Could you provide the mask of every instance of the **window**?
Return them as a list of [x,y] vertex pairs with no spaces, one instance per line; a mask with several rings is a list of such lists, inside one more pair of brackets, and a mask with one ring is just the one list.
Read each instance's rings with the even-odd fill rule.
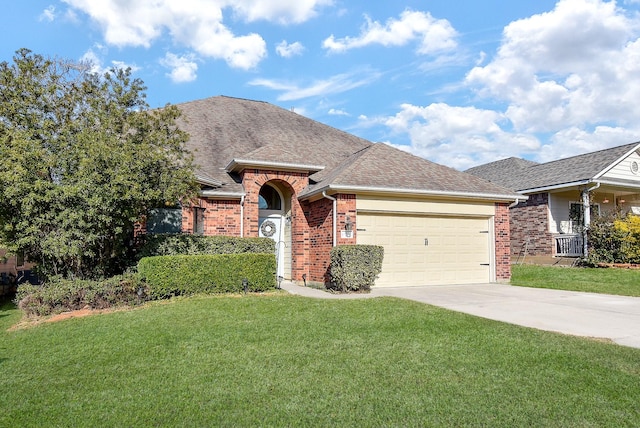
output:
[[24,252],[21,251],[17,253],[16,258],[16,266],[24,266],[25,262],[25,259]]
[[146,226],[147,233],[151,234],[172,233],[180,233],[182,230],[182,208],[157,208],[149,211]]
[[282,205],[281,198],[279,194],[276,189],[268,185],[264,185],[261,189],[259,193],[259,209],[274,210],[282,210]]
[[[571,233],[582,233],[584,226],[584,213],[583,204],[581,203],[572,202],[570,205],[569,217],[571,225]],[[593,203],[590,207],[590,217],[593,218],[599,215],[599,205]]]
[[204,235],[204,218],[205,208],[193,207],[193,234]]

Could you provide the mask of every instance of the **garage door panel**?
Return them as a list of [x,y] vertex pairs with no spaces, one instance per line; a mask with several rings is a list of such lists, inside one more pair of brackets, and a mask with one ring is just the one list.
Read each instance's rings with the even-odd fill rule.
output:
[[442,284],[460,284],[490,281],[490,263],[489,218],[458,218],[400,215],[390,215],[378,213],[358,213],[358,223],[357,240],[359,244],[383,245],[385,252],[382,272],[376,282],[376,286],[392,286]]

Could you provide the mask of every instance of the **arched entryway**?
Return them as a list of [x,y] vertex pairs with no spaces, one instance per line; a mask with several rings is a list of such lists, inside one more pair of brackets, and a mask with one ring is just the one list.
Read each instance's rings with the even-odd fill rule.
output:
[[277,266],[277,275],[287,279],[291,279],[291,239],[290,214],[291,210],[290,203],[290,197],[286,198],[283,191],[277,187],[274,183],[267,183],[262,186],[259,193],[259,236],[273,239],[275,243]]

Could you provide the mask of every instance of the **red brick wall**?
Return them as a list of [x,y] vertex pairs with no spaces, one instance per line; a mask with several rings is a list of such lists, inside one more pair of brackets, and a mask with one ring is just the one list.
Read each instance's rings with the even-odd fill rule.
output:
[[21,258],[21,264],[18,264],[18,258],[13,255],[7,256],[7,250],[0,247],[0,273],[11,274],[19,276],[19,271],[29,270],[34,268],[35,264],[27,262],[24,258]]
[[333,202],[328,199],[324,198],[317,201],[303,204],[305,214],[305,218],[309,229],[309,241],[312,252],[309,258],[309,280],[317,282],[326,282],[328,279],[328,270],[330,259],[330,252],[333,245]]
[[[326,197],[311,203],[304,203],[303,206],[309,230],[309,242],[312,250],[309,259],[309,281],[328,283],[329,279],[330,251],[333,246],[333,201]],[[337,201],[337,245],[355,244],[356,216],[356,195],[338,194],[333,196]],[[352,225],[352,238],[341,238],[341,231],[345,229],[347,215]]]
[[549,232],[548,193],[541,193],[539,194],[530,195],[528,200],[519,204],[510,210],[511,248],[511,254],[517,257],[520,253],[524,251],[524,245],[528,240],[527,251],[528,255],[553,255],[553,235]]
[[511,251],[509,209],[507,204],[496,203],[495,208],[494,225],[495,237],[495,252],[496,264],[495,268],[497,281],[508,281],[511,277]]
[[[199,199],[194,205],[195,207],[204,208],[204,235],[210,236],[214,235],[241,236],[240,200]],[[193,219],[194,215],[192,207],[184,207],[182,214],[182,230],[186,233],[193,233]]]
[[[356,214],[356,195],[344,194],[336,195],[338,202],[338,216],[337,221],[338,225],[337,240],[337,245],[352,245],[356,244],[356,225],[357,221]],[[350,238],[342,238],[340,230],[345,230],[347,215],[351,223],[352,237]]]

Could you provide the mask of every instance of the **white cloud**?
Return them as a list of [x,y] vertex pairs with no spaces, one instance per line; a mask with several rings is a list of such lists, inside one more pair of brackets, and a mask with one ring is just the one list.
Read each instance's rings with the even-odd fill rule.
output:
[[55,20],[56,16],[56,9],[54,5],[50,5],[46,8],[45,8],[39,17],[40,22],[41,21],[46,21],[51,22]]
[[194,60],[193,55],[179,56],[169,52],[167,52],[164,58],[160,60],[160,63],[171,70],[168,75],[174,83],[181,83],[196,81],[198,65]]
[[250,22],[254,21],[263,20],[284,24],[301,23],[306,21],[317,15],[317,8],[324,6],[328,6],[333,4],[333,0],[234,0],[236,1],[229,0],[224,2],[226,7],[232,7],[236,13],[240,15]]
[[638,37],[640,22],[637,17],[629,18],[614,3],[596,0],[560,0],[553,11],[513,22],[505,28],[503,42],[495,59],[485,66],[472,69],[467,76],[467,83],[476,87],[480,96],[497,99],[509,103],[505,114],[513,123],[516,129],[527,132],[550,132],[567,127],[612,121],[622,124],[635,123],[640,113],[640,104],[636,102],[640,94],[640,82],[637,78],[640,73],[640,41]]
[[100,58],[93,49],[90,49],[81,57],[80,62],[85,63],[89,66],[91,73],[103,74],[108,70],[103,67],[102,62]]
[[400,111],[394,116],[377,118],[376,121],[388,127],[396,134],[406,134],[409,138],[412,147],[405,149],[425,158],[460,169],[466,169],[472,166],[499,158],[512,156],[524,153],[534,153],[540,148],[539,141],[533,136],[525,134],[514,134],[502,128],[507,125],[502,114],[494,111],[480,109],[473,107],[455,107],[442,103],[435,103],[424,107],[407,104],[403,104]]
[[403,46],[415,40],[419,40],[419,46],[416,51],[420,54],[430,54],[453,49],[457,46],[456,38],[457,32],[446,19],[435,19],[427,12],[405,10],[401,14],[399,19],[389,19],[384,25],[365,16],[366,22],[359,36],[353,37],[336,38],[332,35],[323,41],[323,47],[333,52],[344,52],[350,49],[358,48],[374,44],[382,45],[386,47],[393,46]]
[[464,85],[475,89],[477,105],[491,105],[494,110],[477,107],[458,107],[436,103],[425,106],[403,105],[395,115],[374,119],[396,134],[407,136],[410,142],[409,150],[416,154],[460,169],[511,156],[525,157],[539,161],[548,161],[640,140],[640,102],[640,79],[640,15],[628,13],[612,1],[592,0],[559,0],[552,11],[512,22],[505,27],[501,44],[494,57],[481,55],[478,64],[465,76]]
[[106,52],[106,47],[96,44],[93,48],[88,50],[80,59],[80,61],[88,66],[91,73],[103,74],[109,72],[112,68],[119,69],[125,69],[129,68],[134,72],[140,68],[133,64],[128,64],[125,62],[115,60],[111,61],[111,66],[103,66],[103,62],[100,56],[104,56]]
[[266,44],[263,38],[257,34],[235,35],[223,22],[223,12],[229,12],[247,21],[264,20],[283,24],[304,22],[315,15],[319,7],[332,4],[332,0],[160,0],[153,1],[141,0],[121,1],[117,0],[63,0],[68,5],[87,14],[101,26],[106,43],[120,47],[129,46],[149,47],[163,35],[168,34],[176,45],[187,47],[202,56],[226,61],[229,66],[242,69],[250,69],[256,67],[266,56]]
[[329,115],[348,116],[350,116],[350,114],[346,111],[342,109],[337,109],[331,108],[328,112]]
[[295,42],[290,44],[285,40],[281,41],[276,47],[276,51],[278,55],[285,58],[289,58],[293,56],[302,54],[304,50],[304,46],[299,42]]
[[270,89],[283,92],[276,98],[280,101],[287,101],[339,93],[345,92],[355,88],[369,84],[378,79],[380,74],[376,72],[369,72],[357,77],[355,73],[340,74],[321,80],[317,80],[306,86],[299,86],[298,83],[279,80],[267,79],[254,79],[248,83],[253,86],[261,86]]

